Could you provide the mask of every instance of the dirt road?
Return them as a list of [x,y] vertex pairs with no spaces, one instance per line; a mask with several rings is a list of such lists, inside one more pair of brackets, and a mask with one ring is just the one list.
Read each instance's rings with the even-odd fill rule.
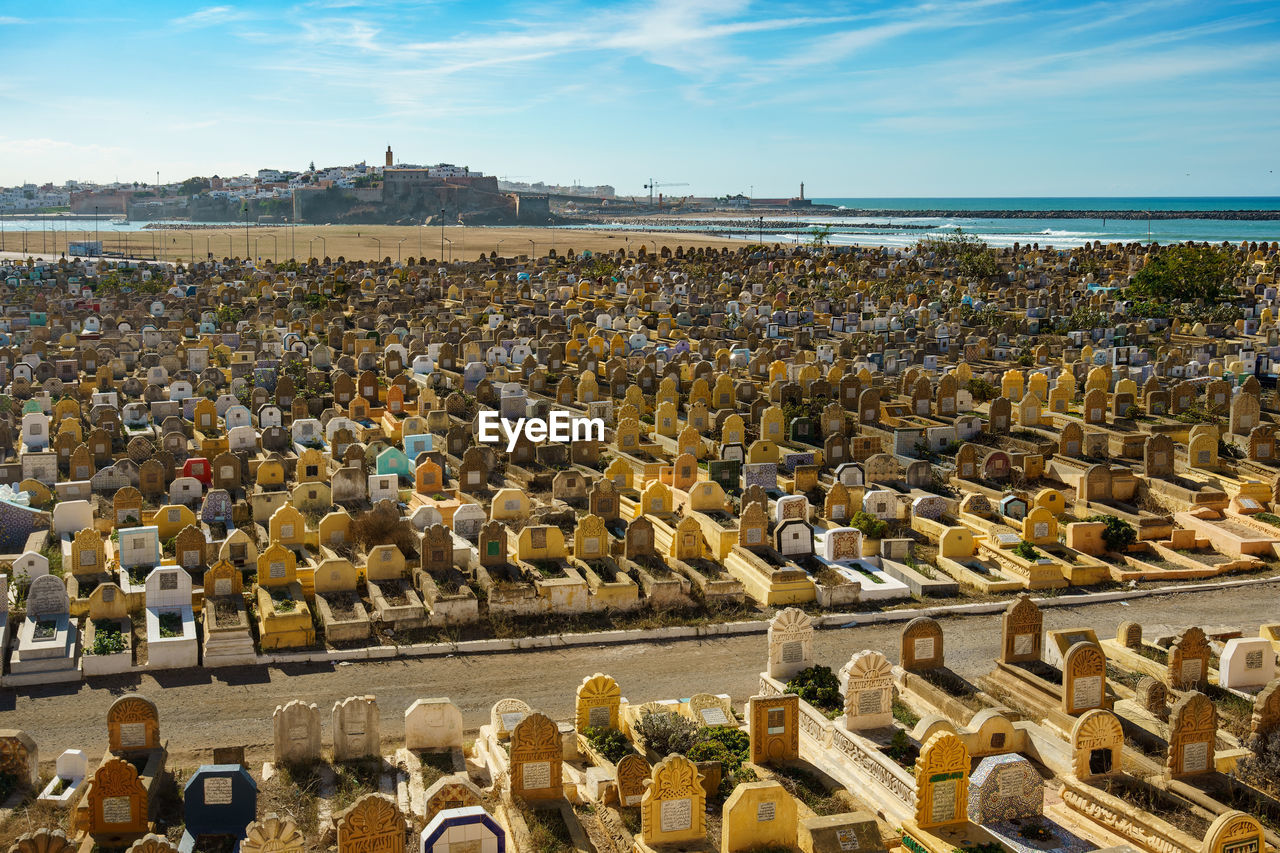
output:
[[[64,748],[83,748],[95,763],[106,746],[105,711],[118,695],[138,690],[158,703],[163,734],[176,764],[184,766],[208,762],[214,746],[246,745],[252,761],[269,760],[272,742],[272,711],[292,698],[316,702],[322,710],[325,741],[329,739],[329,711],[335,701],[356,694],[376,694],[381,708],[383,740],[398,745],[403,736],[403,712],[416,698],[449,696],[461,710],[468,729],[487,723],[490,706],[503,697],[516,697],[560,720],[571,715],[575,689],[584,676],[603,671],[617,679],[632,702],[689,696],[697,692],[729,693],[738,706],[754,693],[767,644],[763,634],[718,639],[351,664],[248,668],[211,675],[204,671],[123,677],[64,687],[0,691],[0,728],[23,728],[36,739],[42,762],[50,765]],[[1260,624],[1280,618],[1275,582],[1249,587],[1137,599],[1129,605],[1110,603],[1045,609],[1045,628],[1092,626],[1100,637],[1112,636],[1119,621],[1138,620],[1152,637],[1160,627],[1235,626],[1254,636]],[[945,653],[948,666],[971,679],[988,671],[1000,641],[998,615],[944,618]],[[896,662],[901,623],[817,631],[815,642],[816,661],[836,669],[861,648],[879,649]]]

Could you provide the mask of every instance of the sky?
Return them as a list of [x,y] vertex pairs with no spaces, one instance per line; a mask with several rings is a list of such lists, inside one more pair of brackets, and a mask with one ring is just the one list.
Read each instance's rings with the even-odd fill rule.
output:
[[1280,196],[1280,6],[1272,0],[1089,0],[887,0],[883,2],[656,0],[625,2],[442,0],[315,0],[296,2],[0,2],[0,185],[65,180],[160,180],[355,163],[381,164],[388,143],[401,163],[447,162],[515,180],[614,185],[621,195],[642,195],[651,177],[669,194],[794,196],[803,180],[808,197],[1235,195]]

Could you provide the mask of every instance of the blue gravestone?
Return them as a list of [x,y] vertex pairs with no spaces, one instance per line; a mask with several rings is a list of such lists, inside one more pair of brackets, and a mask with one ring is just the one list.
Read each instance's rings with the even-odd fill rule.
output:
[[203,836],[231,836],[240,840],[244,840],[246,827],[256,819],[257,803],[257,786],[249,773],[239,764],[202,765],[192,776],[184,788],[184,809],[185,831],[178,849],[183,853],[190,853],[198,839]]
[[506,845],[505,831],[480,805],[440,810],[421,833],[420,853],[456,853],[468,851],[476,853],[505,853]]

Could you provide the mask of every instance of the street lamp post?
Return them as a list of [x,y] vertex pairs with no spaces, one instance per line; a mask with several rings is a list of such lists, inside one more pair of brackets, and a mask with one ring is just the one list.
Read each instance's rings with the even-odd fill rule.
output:
[[246,246],[246,261],[251,260],[252,256],[250,252],[249,237],[249,208],[246,200],[243,207],[245,228]]
[[401,238],[397,243],[397,264],[401,263],[401,245],[409,238]]
[[501,257],[500,247],[505,240],[499,239],[496,244],[495,249],[495,254],[499,257]]
[[322,245],[322,254],[323,252],[327,258],[327,250],[324,236],[318,236],[314,239],[320,240]]
[[536,242],[531,239],[527,241],[531,243],[531,260],[536,260]]
[[449,255],[448,259],[451,264],[452,261],[452,249],[453,241],[449,240],[448,238],[444,238],[446,243],[448,243],[449,251]]
[[95,213],[95,247],[98,251],[98,257],[101,257],[99,230],[98,218],[99,206],[95,205],[94,209]]
[[277,235],[273,234],[266,234],[265,237],[272,239],[273,243],[273,253],[272,260],[275,261],[278,255],[278,242]]
[[440,259],[442,263],[444,261],[445,249],[444,245],[445,237],[444,219],[445,213],[444,207],[440,209],[440,223],[441,229],[440,234],[441,238]]
[[378,257],[375,261],[380,262],[382,259],[382,254],[381,243],[380,238],[375,237],[371,238],[377,243],[378,249]]
[[195,238],[194,232],[189,231],[189,237],[191,245],[191,255],[188,261],[192,264],[194,264],[194,257],[195,253],[194,246],[194,236]]

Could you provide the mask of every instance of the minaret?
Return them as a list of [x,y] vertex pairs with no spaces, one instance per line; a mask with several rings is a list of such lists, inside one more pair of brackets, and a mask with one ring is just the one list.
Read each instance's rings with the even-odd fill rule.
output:
[[393,155],[392,150],[389,144],[385,153],[385,165],[388,169],[393,166]]

